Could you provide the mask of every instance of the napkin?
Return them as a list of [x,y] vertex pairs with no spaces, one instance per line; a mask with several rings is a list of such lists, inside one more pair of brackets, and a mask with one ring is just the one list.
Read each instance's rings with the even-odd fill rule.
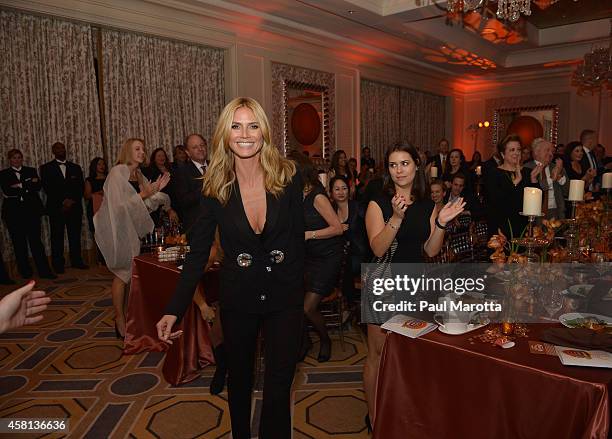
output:
[[539,339],[552,344],[583,349],[590,349],[607,351],[612,353],[612,334],[602,332],[598,332],[584,328],[551,328],[544,331]]

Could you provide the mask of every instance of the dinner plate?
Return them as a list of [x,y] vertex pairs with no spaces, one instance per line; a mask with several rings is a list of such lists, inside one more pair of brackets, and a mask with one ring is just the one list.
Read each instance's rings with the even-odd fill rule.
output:
[[462,335],[487,326],[490,322],[491,321],[487,318],[485,322],[484,323],[476,324],[469,324],[467,327],[466,331],[460,332],[447,332],[442,326],[438,326],[438,330],[443,333],[447,335]]
[[567,322],[580,318],[595,318],[599,320],[603,321],[608,325],[612,325],[612,317],[605,316],[596,314],[572,312],[573,313],[568,313],[564,314],[559,317],[559,322],[563,325],[569,328],[573,328],[576,327]]

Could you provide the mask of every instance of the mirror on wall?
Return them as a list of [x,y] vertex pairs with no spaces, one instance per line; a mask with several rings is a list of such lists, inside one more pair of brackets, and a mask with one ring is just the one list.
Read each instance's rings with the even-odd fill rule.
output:
[[327,87],[318,85],[292,81],[284,81],[283,86],[283,140],[285,153],[294,150],[305,152],[316,162],[325,160],[329,155],[329,144],[327,135],[329,124],[328,100]]
[[559,109],[558,105],[544,105],[541,106],[509,108],[495,109],[493,116],[493,145],[497,145],[507,134],[517,134],[521,139],[522,144],[529,147],[534,138],[542,137],[556,145],[558,140],[558,131]]

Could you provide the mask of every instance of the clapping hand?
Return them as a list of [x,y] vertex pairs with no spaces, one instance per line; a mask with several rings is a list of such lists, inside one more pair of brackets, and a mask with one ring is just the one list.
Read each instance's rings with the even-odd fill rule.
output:
[[551,172],[551,177],[553,181],[557,181],[562,176],[563,168],[563,163],[562,159],[558,158],[555,161],[555,165]]
[[530,174],[531,182],[533,183],[537,183],[537,179],[538,177],[541,173],[544,168],[544,165],[540,163],[537,163],[535,167],[532,170]]
[[33,324],[43,319],[43,316],[39,313],[45,310],[48,304],[51,300],[44,291],[32,291],[35,284],[34,280],[3,297],[0,301],[0,333],[26,325]]
[[404,196],[399,194],[395,194],[391,201],[392,204],[393,214],[394,215],[401,219],[403,219],[406,210],[408,206],[408,202]]
[[440,211],[438,215],[438,221],[443,227],[464,211],[466,203],[462,197],[459,197],[456,201],[452,202],[449,201]]

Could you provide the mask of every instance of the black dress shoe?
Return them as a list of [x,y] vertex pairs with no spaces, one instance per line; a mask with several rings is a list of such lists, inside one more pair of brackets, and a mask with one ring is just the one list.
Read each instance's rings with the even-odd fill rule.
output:
[[85,264],[82,262],[79,263],[70,265],[73,267],[71,268],[73,268],[85,270],[85,269],[89,269],[89,266]]
[[57,279],[58,277],[57,275],[50,272],[48,273],[44,273],[40,274],[40,278],[45,279]]
[[328,339],[321,339],[320,344],[320,349],[319,354],[317,360],[320,363],[329,361],[331,357],[331,339],[327,338]]

